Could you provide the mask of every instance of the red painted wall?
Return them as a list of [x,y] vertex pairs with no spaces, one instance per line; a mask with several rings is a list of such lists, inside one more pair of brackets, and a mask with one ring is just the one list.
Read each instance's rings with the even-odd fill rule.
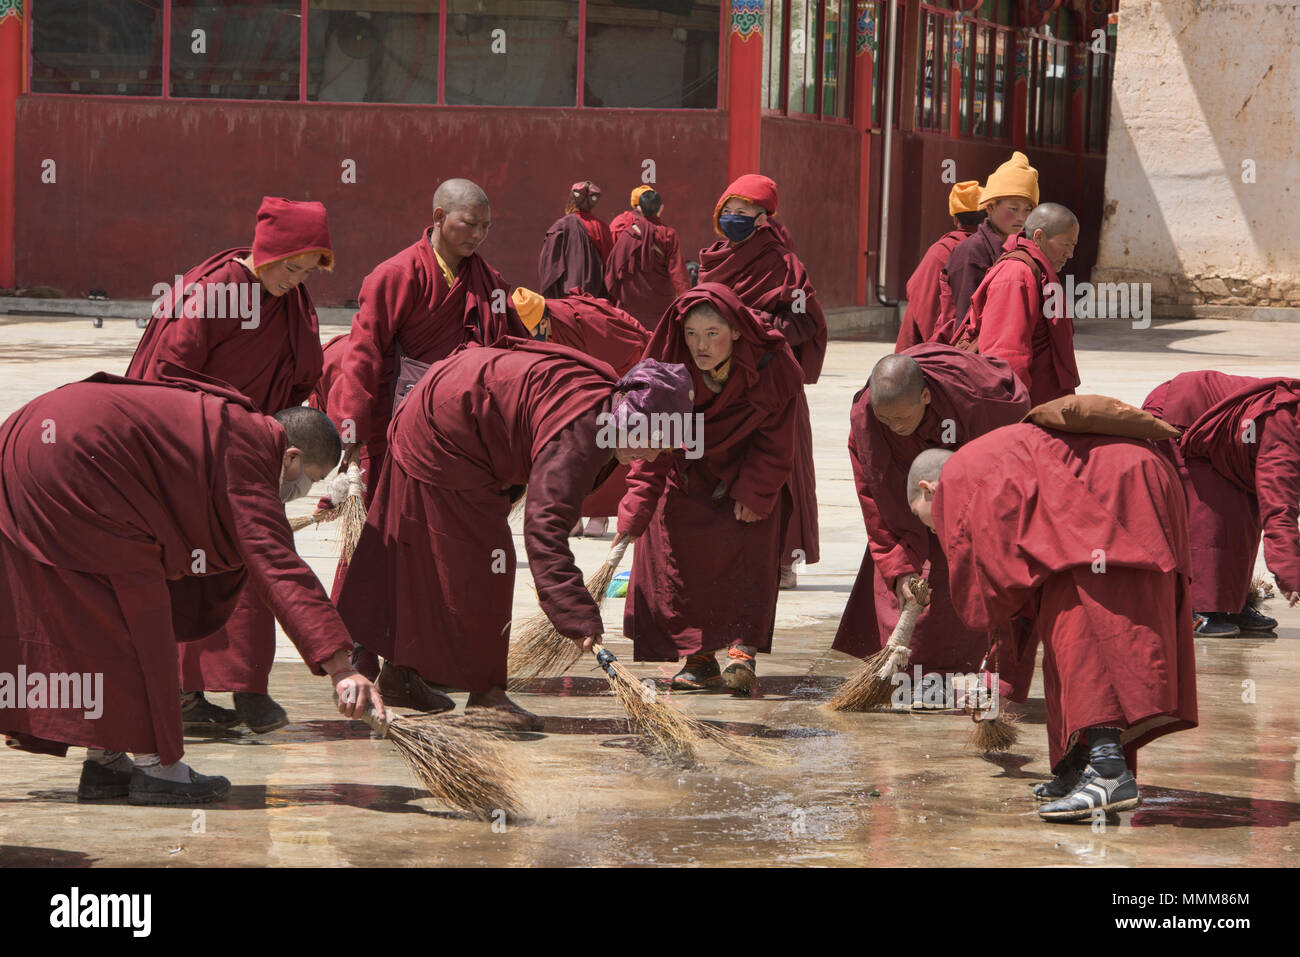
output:
[[761,172],[775,180],[779,190],[778,216],[790,229],[797,253],[804,262],[824,306],[845,306],[854,304],[858,234],[858,204],[866,200],[858,195],[860,133],[849,125],[767,116],[762,120]]
[[[598,214],[608,220],[627,207],[628,193],[641,182],[642,160],[654,159],[667,221],[679,230],[687,259],[713,240],[710,213],[726,182],[726,115],[715,111],[430,108],[130,100],[119,98],[24,96],[18,100],[16,139],[16,272],[19,285],[52,285],[78,297],[91,288],[104,288],[115,298],[149,298],[151,288],[224,248],[249,243],[262,194],[323,201],[328,209],[337,262],[334,272],[311,279],[310,290],[318,305],[339,305],[356,297],[363,276],[376,264],[416,240],[430,217],[430,199],[439,180],[468,176],[484,187],[493,203],[493,229],[481,252],[513,284],[536,286],[538,252],[545,229],[563,212],[568,186],[589,177],[603,188]],[[813,243],[812,210],[791,222],[796,234]],[[55,159],[57,182],[41,184],[41,163]],[[341,183],[343,159],[356,161],[356,184]]]
[[[943,160],[954,159],[956,180],[977,179],[982,182],[1014,151],[1009,144],[972,142],[929,133],[894,133],[896,155],[890,192],[892,197],[886,290],[891,298],[902,296],[906,281],[931,243],[952,228],[947,206],[951,183],[942,182]],[[1080,281],[1086,281],[1097,257],[1104,188],[1105,156],[1077,156],[1064,150],[1030,148],[1024,151],[1039,174],[1040,202],[1058,202],[1070,208],[1080,220],[1080,238],[1076,254],[1065,269]],[[876,263],[873,256],[873,284]]]

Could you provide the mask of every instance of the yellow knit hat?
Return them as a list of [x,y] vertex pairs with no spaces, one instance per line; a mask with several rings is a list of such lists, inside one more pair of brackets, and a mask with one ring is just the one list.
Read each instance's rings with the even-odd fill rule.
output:
[[1038,171],[1030,166],[1026,155],[1016,150],[1010,160],[1002,164],[989,177],[980,195],[980,205],[984,206],[994,200],[1005,197],[1023,197],[1029,199],[1036,206],[1039,201]]
[[640,185],[631,192],[630,206],[634,209],[638,208],[639,199],[643,193],[654,189],[653,185]]
[[545,308],[545,298],[538,293],[523,287],[517,287],[512,294],[512,301],[525,327],[531,332],[537,328],[544,316]]
[[961,213],[978,211],[980,202],[980,185],[978,181],[964,181],[955,184],[950,192],[948,207],[951,217]]

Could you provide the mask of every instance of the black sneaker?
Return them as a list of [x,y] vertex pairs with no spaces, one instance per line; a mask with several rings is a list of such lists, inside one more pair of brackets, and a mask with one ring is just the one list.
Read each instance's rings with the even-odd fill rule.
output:
[[1079,821],[1089,818],[1098,810],[1109,813],[1135,809],[1141,804],[1141,797],[1135,778],[1127,768],[1118,778],[1104,778],[1089,764],[1082,772],[1070,794],[1039,807],[1038,814],[1042,819],[1057,822]]
[[1237,627],[1241,632],[1256,633],[1269,633],[1274,631],[1278,625],[1278,621],[1261,613],[1256,609],[1247,604],[1240,614],[1223,616],[1225,621]]
[[267,694],[240,692],[234,692],[233,697],[236,715],[255,733],[266,733],[285,726],[289,723],[287,712]]
[[130,805],[182,805],[205,804],[224,799],[230,788],[230,781],[222,776],[201,775],[190,768],[190,782],[174,782],[147,774],[143,769],[136,767],[131,774],[128,798]]
[[83,763],[77,794],[78,802],[84,802],[117,799],[128,796],[133,770],[120,771],[86,759]]
[[1077,747],[1063,760],[1061,771],[1051,781],[1038,783],[1033,789],[1034,796],[1041,801],[1053,801],[1064,797],[1072,792],[1083,770],[1087,765],[1087,759],[1083,755],[1083,748]]
[[184,732],[194,734],[208,734],[232,729],[241,723],[241,716],[233,710],[220,707],[208,701],[201,691],[191,693],[182,693],[182,715]]
[[1210,612],[1194,612],[1194,637],[1231,638],[1237,637],[1241,634],[1239,627],[1228,620],[1229,616],[1224,613]]

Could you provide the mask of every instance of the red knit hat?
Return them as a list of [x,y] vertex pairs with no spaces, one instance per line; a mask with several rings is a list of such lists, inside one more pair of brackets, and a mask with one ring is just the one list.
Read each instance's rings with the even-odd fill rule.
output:
[[713,224],[718,235],[723,236],[719,223],[722,209],[728,200],[734,197],[763,207],[770,216],[777,212],[778,197],[777,186],[773,180],[760,174],[744,174],[729,185],[716,205],[713,217]]
[[297,255],[314,252],[321,253],[319,268],[332,270],[334,262],[326,212],[323,203],[312,201],[299,202],[277,197],[268,196],[263,198],[257,217],[257,222],[252,249],[253,266],[256,273],[272,264]]

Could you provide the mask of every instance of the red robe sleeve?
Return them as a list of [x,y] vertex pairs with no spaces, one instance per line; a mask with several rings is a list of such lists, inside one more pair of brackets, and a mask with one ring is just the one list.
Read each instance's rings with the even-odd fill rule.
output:
[[789,480],[793,469],[796,426],[797,403],[792,399],[782,408],[770,414],[752,433],[739,475],[730,489],[731,498],[742,503],[763,518],[769,516],[779,500],[782,489]]
[[668,473],[672,467],[676,453],[659,455],[654,462],[639,458],[631,464],[626,481],[627,489],[619,504],[618,515],[618,530],[620,534],[635,536],[643,534],[652,519],[659,500],[664,490]]
[[525,546],[541,607],[554,626],[569,639],[602,635],[603,625],[598,606],[586,588],[581,572],[568,545],[568,534],[580,517],[582,501],[593,489],[611,458],[610,450],[597,448],[596,413],[582,416],[545,445],[535,457],[530,470],[523,533]]
[[1038,285],[1029,266],[1007,259],[989,282],[985,284],[972,308],[978,308],[980,319],[978,342],[980,354],[1004,359],[1028,391],[1032,393],[1033,387],[1030,365],[1032,356],[1032,342],[1039,309]]
[[663,238],[668,269],[675,295],[679,296],[691,288],[691,284],[680,247],[679,239],[674,229],[665,228]]
[[225,490],[217,504],[223,524],[231,530],[252,586],[262,596],[313,673],[324,674],[321,664],[341,651],[351,651],[354,643],[335,608],[326,595],[317,576],[295,550],[293,536],[277,493],[279,457],[259,456],[246,444],[233,442],[228,445],[223,464],[224,475],[218,475],[217,490]]
[[892,586],[898,576],[910,573],[920,574],[923,567],[901,541],[889,531],[881,519],[861,459],[854,436],[851,431],[849,441],[850,458],[857,492],[868,536],[868,545],[873,561],[879,569],[883,579]]
[[348,344],[341,361],[338,375],[328,395],[328,414],[337,425],[352,420],[358,442],[365,442],[372,437],[373,426],[372,411],[381,402],[379,396],[384,361],[404,320],[413,308],[411,276],[402,274],[390,265],[369,274],[363,282],[359,298],[359,309],[353,321]]
[[1260,446],[1256,458],[1256,488],[1262,525],[1265,563],[1285,595],[1300,590],[1300,530],[1297,525],[1300,514],[1300,425],[1295,406],[1275,410],[1263,423],[1259,435]]

